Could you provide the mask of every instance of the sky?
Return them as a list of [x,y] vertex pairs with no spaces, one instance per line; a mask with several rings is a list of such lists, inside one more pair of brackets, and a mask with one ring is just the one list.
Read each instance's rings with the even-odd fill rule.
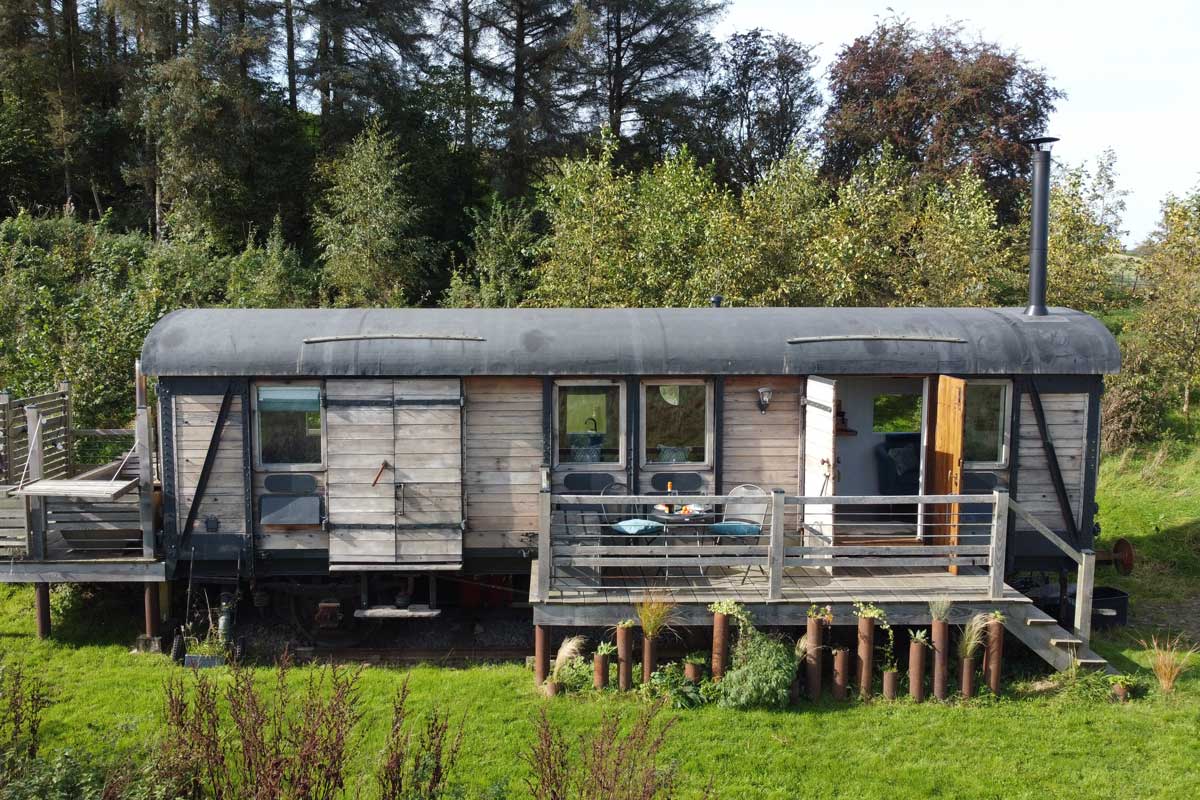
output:
[[907,4],[891,0],[772,1],[768,0],[733,0],[716,32],[719,38],[756,27],[781,32],[815,48],[823,74],[841,47],[872,28],[877,18],[896,12],[923,28],[958,21],[968,33],[1019,51],[1027,60],[1045,69],[1056,87],[1066,92],[1045,132],[1063,139],[1054,147],[1055,159],[1074,164],[1093,160],[1108,147],[1115,151],[1121,187],[1129,191],[1124,226],[1129,247],[1143,241],[1158,222],[1161,201],[1168,193],[1183,194],[1200,185],[1200,0],[1094,0],[1085,3],[1078,0],[929,0]]

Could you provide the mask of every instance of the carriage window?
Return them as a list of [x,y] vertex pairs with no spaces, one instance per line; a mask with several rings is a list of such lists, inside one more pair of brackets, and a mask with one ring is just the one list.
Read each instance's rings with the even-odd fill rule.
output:
[[322,463],[322,433],[321,390],[319,386],[259,386],[256,394],[258,461],[262,467],[285,467],[308,466],[319,468]]
[[706,462],[708,449],[708,386],[703,383],[648,383],[643,385],[644,462],[648,464],[693,464]]
[[620,463],[622,455],[621,440],[621,387],[617,384],[598,385],[566,385],[557,387],[557,459],[559,464]]
[[967,381],[964,415],[963,461],[974,467],[1004,466],[1007,462],[1008,438],[1008,426],[1010,415],[1009,385],[1005,382],[986,381]]

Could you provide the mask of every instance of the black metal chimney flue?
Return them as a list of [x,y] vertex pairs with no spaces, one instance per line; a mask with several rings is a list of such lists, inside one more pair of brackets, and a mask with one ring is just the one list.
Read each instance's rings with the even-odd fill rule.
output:
[[1055,137],[1037,137],[1026,142],[1034,148],[1032,170],[1032,199],[1029,280],[1029,303],[1025,311],[1027,316],[1044,316],[1048,314],[1046,305],[1048,228],[1049,224],[1049,187],[1051,158],[1050,147],[1059,140]]

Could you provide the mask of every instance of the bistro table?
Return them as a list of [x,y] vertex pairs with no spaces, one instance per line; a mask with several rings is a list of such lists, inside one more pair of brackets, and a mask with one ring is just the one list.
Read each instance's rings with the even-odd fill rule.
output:
[[[717,520],[718,515],[712,508],[704,506],[698,508],[694,506],[688,506],[694,510],[685,513],[681,510],[668,511],[657,505],[648,516],[651,520],[662,523],[665,527],[663,537],[667,552],[664,558],[669,559],[669,549],[671,545],[671,527],[702,526],[710,524]],[[669,577],[669,571],[664,567],[664,577]],[[699,534],[696,537],[697,543],[701,537]]]

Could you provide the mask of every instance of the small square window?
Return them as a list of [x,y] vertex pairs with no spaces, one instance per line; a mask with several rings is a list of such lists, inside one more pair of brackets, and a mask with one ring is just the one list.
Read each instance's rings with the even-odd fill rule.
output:
[[619,464],[622,458],[621,435],[621,387],[616,384],[600,385],[562,385],[557,388],[557,459],[559,464]]
[[702,464],[708,460],[708,386],[703,383],[645,383],[644,388],[644,451],[646,464]]
[[997,382],[967,381],[964,415],[963,461],[976,467],[1001,466],[1007,464],[1008,432],[1010,408],[1008,383]]
[[322,429],[321,390],[319,386],[304,385],[300,386],[259,386],[256,391],[257,437],[259,464],[265,467],[285,467],[308,466],[319,468],[323,462],[322,453]]

